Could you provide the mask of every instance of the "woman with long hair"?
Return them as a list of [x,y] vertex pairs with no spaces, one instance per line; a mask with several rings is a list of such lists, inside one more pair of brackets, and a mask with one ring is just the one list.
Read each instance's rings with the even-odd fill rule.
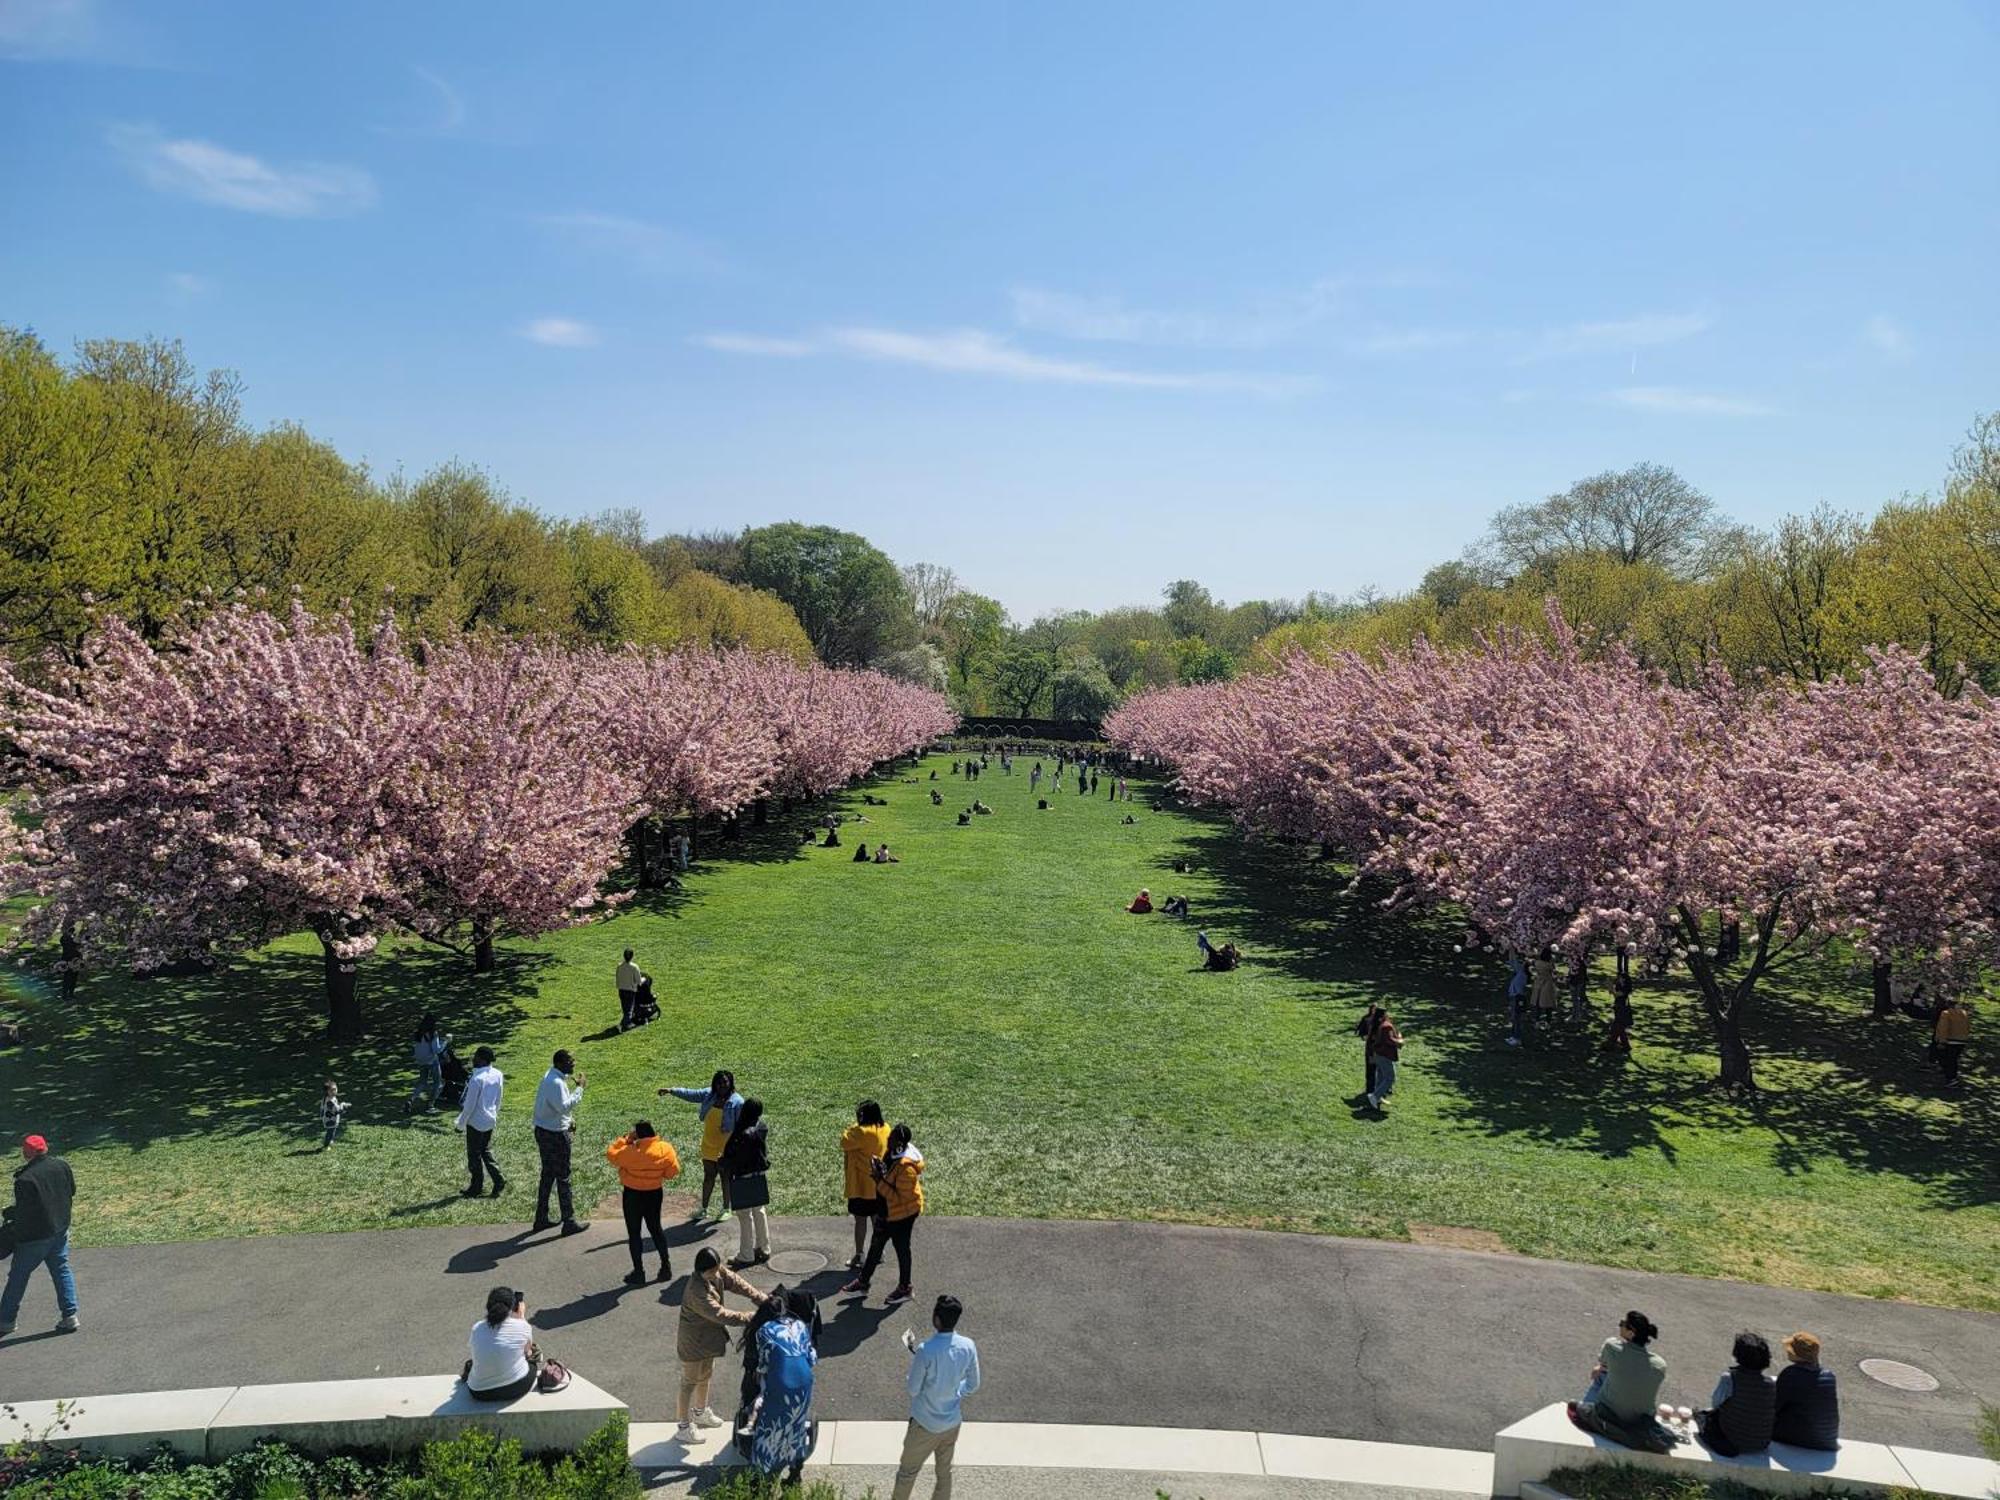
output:
[[885,1301],[890,1307],[909,1300],[913,1296],[911,1239],[925,1202],[921,1180],[925,1163],[921,1152],[913,1145],[910,1125],[899,1122],[889,1133],[885,1154],[870,1165],[883,1204],[865,1260],[854,1278],[841,1288],[841,1293],[866,1295],[873,1275],[888,1245],[895,1246],[900,1280]]
[[731,1268],[743,1270],[770,1260],[770,1239],[767,1210],[770,1197],[768,1183],[768,1130],[760,1098],[745,1099],[723,1153],[722,1166],[726,1175],[727,1200],[739,1223],[739,1250]]
[[451,1040],[450,1035],[441,1033],[438,1017],[428,1012],[422,1018],[413,1037],[412,1055],[420,1073],[406,1107],[415,1112],[420,1102],[426,1111],[433,1107],[443,1082],[442,1065]]

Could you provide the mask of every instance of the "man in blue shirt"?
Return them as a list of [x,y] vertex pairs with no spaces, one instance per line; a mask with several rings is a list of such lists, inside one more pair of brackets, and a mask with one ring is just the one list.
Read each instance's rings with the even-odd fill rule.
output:
[[584,1090],[585,1076],[575,1069],[574,1059],[567,1050],[558,1050],[538,1089],[532,1118],[541,1167],[534,1232],[556,1227],[549,1215],[551,1193],[554,1189],[561,1211],[561,1232],[566,1235],[584,1232],[585,1225],[574,1216],[571,1179],[574,1110]]
[[979,1388],[981,1376],[975,1343],[955,1331],[963,1310],[958,1298],[942,1294],[935,1303],[933,1317],[934,1334],[920,1344],[912,1344],[912,1364],[906,1381],[911,1400],[911,1412],[891,1500],[910,1500],[917,1477],[927,1457],[936,1456],[935,1500],[949,1500],[951,1492],[951,1465],[961,1424],[961,1401]]

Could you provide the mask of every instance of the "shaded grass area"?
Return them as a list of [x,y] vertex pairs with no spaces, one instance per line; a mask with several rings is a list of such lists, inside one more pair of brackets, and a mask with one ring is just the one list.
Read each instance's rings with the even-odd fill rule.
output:
[[[1413,1224],[1487,1230],[1529,1254],[1989,1308],[2000,1307],[2000,1129],[1979,1073],[1959,1098],[1935,1089],[1915,1023],[1866,1020],[1864,983],[1830,967],[1775,983],[1751,1028],[1765,1094],[1747,1106],[1716,1095],[1706,1032],[1691,997],[1676,987],[1640,987],[1634,1057],[1619,1064],[1595,1055],[1598,1024],[1525,1051],[1503,1046],[1503,970],[1487,956],[1453,952],[1457,928],[1440,917],[1391,913],[1300,849],[1243,840],[1221,819],[1169,809],[1063,794],[1038,812],[1023,767],[1010,779],[995,766],[976,784],[885,781],[818,807],[865,814],[837,850],[800,847],[804,810],[704,851],[683,891],[647,894],[607,921],[502,949],[498,973],[478,977],[455,955],[397,945],[363,967],[364,1044],[331,1052],[322,1040],[317,945],[295,939],[204,979],[91,980],[69,1008],[25,970],[7,998],[37,1032],[30,1048],[0,1055],[0,1130],[45,1129],[79,1170],[78,1238],[88,1243],[526,1218],[534,1175],[529,1096],[554,1047],[572,1047],[590,1080],[578,1136],[582,1202],[615,1191],[601,1145],[644,1114],[695,1160],[694,1108],[653,1094],[729,1066],[770,1111],[776,1214],[839,1211],[838,1132],[864,1094],[917,1128],[932,1212],[1229,1223],[1402,1238]],[[447,1116],[404,1117],[410,1029],[425,1009],[443,1015],[462,1053],[493,1044],[510,1081],[497,1151],[513,1182],[501,1201],[460,1201],[461,1148]],[[1357,1109],[1361,1049],[1351,1027],[1369,998],[1390,1004],[1408,1037],[1402,1078],[1386,1118]],[[666,1015],[659,1024],[618,1036],[611,972],[626,945],[655,976]],[[312,1117],[324,1075],[357,1106],[343,1139],[322,1155]],[[1192,898],[1195,923],[1121,911],[1139,885]],[[1201,970],[1195,927],[1244,947],[1236,974]],[[854,843],[887,837],[904,860],[894,867],[851,864]],[[998,811],[960,828],[955,815],[977,794]]]

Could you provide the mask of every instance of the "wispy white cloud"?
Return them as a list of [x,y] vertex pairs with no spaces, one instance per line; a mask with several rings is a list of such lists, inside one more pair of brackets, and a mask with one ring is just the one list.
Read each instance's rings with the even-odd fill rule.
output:
[[728,262],[714,246],[678,230],[634,218],[591,212],[573,212],[540,216],[538,222],[563,241],[584,250],[622,260],[634,268],[648,272],[672,274],[716,274],[728,271]]
[[109,140],[140,178],[155,190],[247,212],[294,218],[339,216],[367,209],[376,201],[375,183],[367,171],[346,165],[317,163],[273,164],[255,156],[193,138],[168,138],[151,125],[120,125],[111,130]]
[[1525,361],[1549,358],[1629,352],[1685,341],[1706,331],[1714,325],[1714,319],[1704,312],[1646,314],[1620,319],[1578,323],[1546,330],[1521,358]]
[[1222,312],[1134,307],[1115,297],[1090,297],[1030,286],[1015,287],[1011,293],[1013,320],[1018,327],[1080,341],[1216,348],[1263,348],[1294,338],[1344,308],[1357,288],[1413,284],[1404,277],[1359,278],[1325,277],[1294,293],[1266,298],[1239,310]]
[[1914,353],[1908,332],[1900,323],[1885,314],[1875,314],[1863,324],[1862,335],[1864,341],[1891,362],[1900,363],[1907,362]]
[[582,321],[565,317],[551,316],[531,320],[519,330],[521,336],[535,343],[550,347],[569,348],[591,347],[601,342],[601,334],[595,327]]
[[436,92],[439,114],[431,128],[440,133],[454,132],[465,124],[468,111],[464,98],[447,80],[432,70],[412,63],[412,71]]
[[213,292],[215,284],[208,278],[189,271],[177,271],[168,274],[165,279],[169,295],[175,302],[183,305],[203,299]]
[[28,62],[62,61],[145,67],[156,63],[156,49],[128,16],[109,16],[100,0],[0,0],[0,60]]
[[695,342],[720,352],[763,357],[799,358],[814,355],[840,356],[916,366],[949,373],[979,375],[1028,382],[1173,391],[1234,391],[1267,396],[1293,395],[1318,388],[1311,378],[1246,372],[1161,372],[1134,369],[1035,353],[978,328],[923,333],[876,327],[849,326],[826,329],[806,340],[724,332],[700,335]]
[[1717,393],[1663,386],[1635,386],[1618,389],[1608,393],[1604,399],[1614,404],[1636,410],[1668,414],[1715,416],[1757,416],[1770,414],[1773,408],[1759,401]]

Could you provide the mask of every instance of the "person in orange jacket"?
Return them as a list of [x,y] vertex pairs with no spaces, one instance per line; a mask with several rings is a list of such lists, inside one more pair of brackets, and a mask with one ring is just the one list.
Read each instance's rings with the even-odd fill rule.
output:
[[631,1131],[612,1142],[606,1149],[606,1158],[617,1168],[622,1186],[622,1205],[633,1269],[623,1280],[634,1287],[646,1282],[640,1229],[643,1222],[662,1260],[657,1279],[663,1283],[671,1279],[670,1257],[662,1223],[664,1183],[680,1174],[680,1162],[672,1143],[658,1136],[650,1121],[638,1120]]
[[885,1155],[869,1164],[882,1201],[882,1216],[877,1220],[866,1259],[854,1278],[840,1288],[841,1293],[867,1295],[871,1279],[887,1246],[895,1246],[900,1280],[885,1301],[888,1307],[898,1305],[912,1298],[911,1238],[925,1201],[920,1178],[925,1166],[923,1155],[913,1144],[911,1127],[900,1122],[890,1131]]
[[845,1196],[853,1225],[854,1253],[846,1268],[859,1271],[863,1263],[868,1227],[879,1217],[881,1198],[870,1164],[886,1153],[889,1133],[879,1102],[869,1099],[858,1103],[855,1123],[846,1128],[839,1141],[843,1156]]

